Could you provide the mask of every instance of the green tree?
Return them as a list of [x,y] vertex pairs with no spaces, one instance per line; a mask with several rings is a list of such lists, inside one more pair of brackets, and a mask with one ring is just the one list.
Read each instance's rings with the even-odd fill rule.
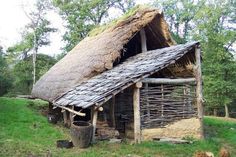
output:
[[50,24],[50,20],[49,22],[46,18],[46,14],[49,9],[51,4],[48,0],[37,0],[35,7],[35,10],[28,13],[24,11],[26,16],[29,18],[30,22],[25,28],[25,30],[23,33],[22,37],[22,41],[13,46],[8,49],[9,55],[10,56],[23,55],[23,59],[27,58],[29,52],[33,53],[32,61],[33,59],[33,70],[32,68],[33,74],[33,83],[35,83],[36,79],[36,58],[39,48],[43,46],[48,45],[50,44],[49,35],[51,33],[56,31],[56,29],[51,27]]
[[183,43],[191,39],[200,40],[201,42],[203,54],[203,64],[204,92],[205,100],[206,98],[207,109],[218,108],[222,108],[223,105],[225,109],[225,115],[229,117],[228,105],[231,105],[236,96],[235,77],[236,79],[235,60],[232,54],[232,46],[235,42],[236,38],[235,23],[236,25],[236,2],[229,0],[222,1],[218,0],[211,1],[209,0],[170,0],[166,1],[162,0],[156,0],[153,5],[162,8],[166,19],[169,24],[175,40],[179,43]]
[[0,45],[0,96],[1,96],[7,93],[11,86],[12,82],[12,80],[8,66],[3,52],[3,49]]
[[9,63],[12,64],[17,60],[20,59],[26,59],[28,57],[29,53],[31,50],[33,46],[33,35],[32,33],[24,32],[20,35],[22,35],[22,40],[18,43],[17,43],[13,46],[9,47],[7,51],[8,52],[7,54]]
[[66,43],[65,51],[69,51],[80,41],[87,35],[89,31],[95,27],[95,26],[100,24],[104,19],[108,17],[108,11],[112,8],[117,8],[124,12],[135,5],[133,1],[131,0],[54,0],[54,6],[60,10],[60,13],[63,19],[67,22],[66,26],[67,30],[63,37],[63,39]]
[[152,4],[155,6],[162,9],[164,13],[166,19],[169,24],[171,33],[172,32],[173,37],[177,43],[184,43],[188,40],[191,39],[190,31],[195,27],[194,21],[193,21],[196,14],[204,4],[204,2],[200,0],[180,0],[182,1],[176,0],[167,0],[169,1],[163,0],[157,0]]
[[[32,55],[31,55],[24,60],[21,60],[15,65],[13,69],[14,83],[14,89],[12,89],[12,92],[16,94],[30,94],[33,84],[32,69],[33,71]],[[38,54],[37,58],[36,73],[36,80],[37,80],[51,68],[56,62],[56,61],[54,58],[47,55],[42,54]]]
[[228,105],[232,104],[232,103],[236,96],[236,86],[235,88],[236,80],[236,63],[232,53],[232,46],[236,39],[236,33],[234,27],[227,27],[232,24],[236,24],[231,13],[232,9],[232,1],[226,1],[222,2],[218,1],[211,2],[209,1],[201,10],[196,16],[196,23],[197,25],[195,37],[201,41],[202,45],[202,49],[204,53],[203,58],[204,89],[204,93],[208,107],[212,107],[212,108],[224,106],[225,110],[225,116],[229,118],[229,110]]

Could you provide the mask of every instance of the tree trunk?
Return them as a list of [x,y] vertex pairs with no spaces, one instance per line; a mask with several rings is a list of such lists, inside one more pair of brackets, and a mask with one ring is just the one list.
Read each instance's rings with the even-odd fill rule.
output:
[[228,118],[229,118],[229,113],[228,106],[229,105],[225,104],[225,117]]
[[36,58],[38,49],[37,47],[37,43],[36,39],[37,41],[35,32],[34,30],[34,39],[33,54],[33,86],[35,84],[36,80]]
[[33,52],[33,86],[35,84],[36,80],[36,52]]

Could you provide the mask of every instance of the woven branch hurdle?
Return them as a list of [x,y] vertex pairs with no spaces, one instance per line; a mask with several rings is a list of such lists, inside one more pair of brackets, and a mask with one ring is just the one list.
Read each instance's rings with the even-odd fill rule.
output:
[[164,127],[168,124],[172,123],[178,120],[187,118],[196,117],[197,113],[195,85],[193,84],[181,84],[183,85],[175,84],[158,84],[147,83],[141,88],[140,97],[140,101],[141,123],[141,128],[153,128],[160,127],[158,128]]

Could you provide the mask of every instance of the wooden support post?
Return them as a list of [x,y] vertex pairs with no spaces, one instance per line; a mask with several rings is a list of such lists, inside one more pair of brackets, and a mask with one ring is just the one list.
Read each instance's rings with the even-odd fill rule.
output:
[[[69,112],[68,115],[69,116],[68,121],[68,125],[71,126],[74,121],[74,117],[77,115],[71,112]],[[74,106],[73,106],[71,108],[74,112]]]
[[68,118],[66,109],[65,111],[64,109],[63,114],[64,125],[67,126]]
[[115,121],[115,96],[113,96],[112,99],[112,101],[110,105],[110,111],[111,123],[112,127],[115,127],[116,126]]
[[92,142],[95,142],[95,138],[96,126],[98,114],[98,111],[96,107],[94,107],[93,110],[93,117],[92,121],[93,129]]
[[199,45],[195,47],[196,66],[195,72],[196,82],[196,89],[197,105],[198,113],[198,117],[200,121],[200,138],[204,138],[203,121],[203,104],[202,87],[202,81],[201,64],[201,51]]
[[140,33],[141,39],[141,44],[142,52],[146,52],[147,50],[146,37],[145,29],[143,29],[145,28],[141,29]]
[[140,88],[142,87],[142,83],[140,82],[139,82],[135,84],[133,95],[133,101],[134,117],[134,137],[135,143],[140,143],[141,141],[141,127],[140,112]]

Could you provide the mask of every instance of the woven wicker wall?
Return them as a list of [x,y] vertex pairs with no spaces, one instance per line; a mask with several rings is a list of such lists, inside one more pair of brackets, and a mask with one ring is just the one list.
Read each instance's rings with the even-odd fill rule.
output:
[[144,128],[157,128],[164,127],[169,124],[181,119],[185,119],[193,117],[196,117],[195,93],[195,86],[191,85],[163,85],[149,84],[145,84],[141,89],[140,108],[141,116],[141,127]]

